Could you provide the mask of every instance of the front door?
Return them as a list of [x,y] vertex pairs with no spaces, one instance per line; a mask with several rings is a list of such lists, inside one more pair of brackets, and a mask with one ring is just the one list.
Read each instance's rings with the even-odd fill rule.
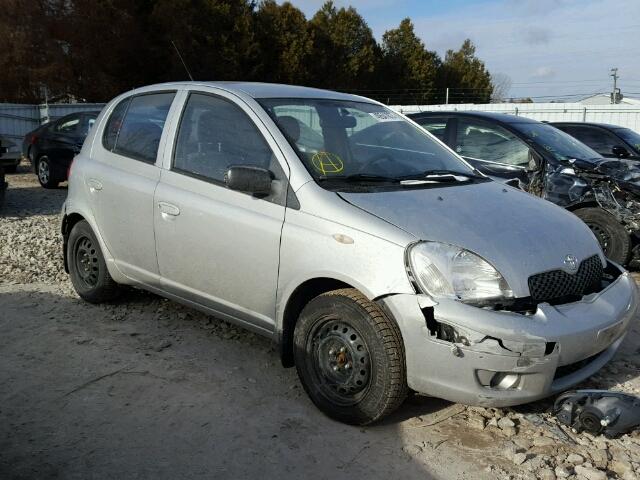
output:
[[[155,194],[155,225],[157,254],[163,289],[214,310],[223,317],[227,315],[263,330],[272,331],[274,326],[276,291],[278,275],[280,236],[285,214],[287,175],[273,151],[277,149],[264,126],[258,127],[253,114],[225,96],[194,92],[188,96],[176,135],[175,148],[169,171],[164,169]],[[272,194],[262,198],[227,189],[223,178],[230,165],[252,165],[268,168],[273,174]]]

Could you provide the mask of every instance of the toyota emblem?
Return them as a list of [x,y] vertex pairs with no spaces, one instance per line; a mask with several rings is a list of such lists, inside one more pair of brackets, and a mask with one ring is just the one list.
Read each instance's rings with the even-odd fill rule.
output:
[[576,272],[578,269],[579,265],[576,256],[575,256],[571,254],[567,254],[565,258],[563,263],[567,270],[571,272]]

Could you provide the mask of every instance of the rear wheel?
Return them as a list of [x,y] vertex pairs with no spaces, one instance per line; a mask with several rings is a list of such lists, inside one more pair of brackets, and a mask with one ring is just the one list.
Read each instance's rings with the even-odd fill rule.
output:
[[395,410],[406,397],[407,391],[404,348],[399,328],[375,303],[371,302],[355,289],[342,289],[323,294],[310,301],[302,311],[294,332],[294,351],[296,367],[303,386],[315,405],[330,417],[346,423],[362,425],[377,421]]
[[595,235],[606,257],[617,263],[624,265],[628,263],[631,252],[631,239],[629,234],[621,224],[609,213],[599,208],[584,208],[573,211],[573,213],[583,220]]
[[71,281],[78,295],[85,300],[92,303],[100,303],[114,300],[121,293],[118,285],[112,278],[107,270],[105,261],[98,242],[90,226],[86,221],[82,220],[73,226],[67,244],[67,256]]
[[54,174],[50,160],[47,156],[43,156],[38,159],[36,168],[36,172],[38,177],[39,183],[45,188],[57,188],[59,184],[58,179],[54,177]]

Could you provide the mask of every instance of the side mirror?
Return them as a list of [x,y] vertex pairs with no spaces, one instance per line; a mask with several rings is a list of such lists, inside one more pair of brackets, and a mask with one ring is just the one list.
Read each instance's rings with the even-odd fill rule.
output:
[[271,193],[272,173],[268,170],[260,167],[247,165],[239,165],[235,166],[230,166],[226,172],[224,177],[225,183],[229,189],[251,194],[257,196],[266,196]]
[[626,158],[630,156],[630,155],[628,151],[625,147],[620,145],[617,145],[612,147],[612,153],[616,156],[620,158]]
[[530,148],[528,154],[528,163],[526,169],[526,171],[530,172],[534,172],[539,170],[542,166],[543,162],[543,158],[536,152]]

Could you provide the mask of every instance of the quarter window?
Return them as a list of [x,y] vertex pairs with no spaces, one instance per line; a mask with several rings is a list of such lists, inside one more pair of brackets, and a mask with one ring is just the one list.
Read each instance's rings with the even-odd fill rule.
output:
[[227,100],[210,95],[194,93],[190,95],[183,114],[177,137],[173,166],[174,170],[222,183],[226,172],[231,165],[247,165],[256,166],[271,170],[277,178],[282,178],[282,172],[269,146],[250,118],[237,106]]
[[456,152],[462,156],[481,160],[517,166],[527,166],[529,159],[529,147],[511,132],[499,126],[479,121],[463,119],[458,120],[456,140]]
[[133,97],[122,102],[115,108],[105,129],[104,142],[104,147],[118,154],[149,163],[155,163],[163,129],[175,92],[168,93],[146,94]]

